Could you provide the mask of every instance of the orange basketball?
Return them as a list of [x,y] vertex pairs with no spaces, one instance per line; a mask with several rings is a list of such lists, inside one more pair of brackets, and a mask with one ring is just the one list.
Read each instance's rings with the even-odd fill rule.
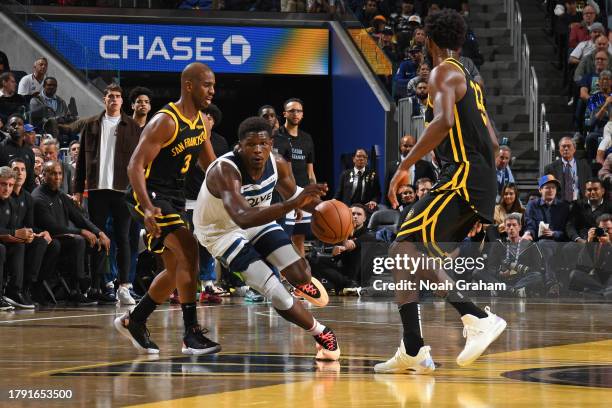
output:
[[333,244],[346,240],[353,232],[352,215],[350,208],[340,201],[333,199],[328,201],[324,201],[317,205],[313,214],[311,225],[312,231],[317,238],[326,243]]

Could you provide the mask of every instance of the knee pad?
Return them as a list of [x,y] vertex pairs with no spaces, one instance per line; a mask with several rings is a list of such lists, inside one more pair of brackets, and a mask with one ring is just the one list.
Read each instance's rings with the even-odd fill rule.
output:
[[258,291],[272,302],[273,308],[280,310],[289,310],[293,305],[293,297],[285,288],[269,267],[263,261],[259,260],[250,264],[245,272],[242,273],[246,284]]

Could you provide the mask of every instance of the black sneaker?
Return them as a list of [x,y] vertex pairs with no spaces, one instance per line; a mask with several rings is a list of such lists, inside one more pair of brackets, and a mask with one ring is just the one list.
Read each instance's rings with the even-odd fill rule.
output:
[[95,291],[91,290],[88,293],[88,299],[89,299],[97,301],[98,305],[112,305],[116,304],[117,301],[114,295],[109,293],[103,292],[99,290]]
[[27,300],[22,292],[14,288],[7,288],[4,296],[4,300],[10,304],[16,307],[24,309],[34,309],[35,307],[32,302]]
[[10,311],[15,309],[14,306],[13,306],[4,300],[4,298],[0,296],[0,311]]
[[80,306],[93,306],[97,305],[98,302],[96,300],[88,298],[84,295],[81,293],[76,291],[72,293],[68,299],[68,302],[75,306],[79,307]]
[[186,330],[183,338],[182,353],[192,355],[199,355],[216,353],[221,350],[221,346],[217,343],[204,336],[204,331],[198,324]]
[[131,319],[130,318],[129,312],[128,312],[114,320],[114,325],[117,331],[132,342],[133,346],[141,352],[149,354],[159,354],[159,348],[150,338],[150,333],[144,322],[138,322]]

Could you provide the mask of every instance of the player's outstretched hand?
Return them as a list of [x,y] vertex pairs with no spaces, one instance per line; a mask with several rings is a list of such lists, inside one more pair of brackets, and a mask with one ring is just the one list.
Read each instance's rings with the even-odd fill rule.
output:
[[306,186],[303,190],[295,199],[297,204],[297,208],[302,208],[314,202],[327,193],[328,189],[327,184],[323,183],[324,184],[310,184]]
[[408,184],[409,174],[407,170],[402,170],[398,169],[392,179],[390,183],[388,194],[388,198],[392,208],[396,209],[399,205],[397,198],[397,192],[400,186]]
[[161,235],[161,230],[156,221],[155,217],[163,215],[159,207],[153,207],[152,209],[148,209],[144,211],[144,225],[147,232],[151,234],[156,238],[159,238]]

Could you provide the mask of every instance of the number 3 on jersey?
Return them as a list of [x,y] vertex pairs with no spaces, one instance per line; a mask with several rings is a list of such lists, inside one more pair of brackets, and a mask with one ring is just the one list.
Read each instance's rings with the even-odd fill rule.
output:
[[480,85],[470,80],[470,85],[474,92],[475,96],[475,98],[478,110],[479,110],[485,126],[487,125],[487,117],[485,108],[483,100],[483,94]]
[[190,162],[192,158],[192,156],[191,154],[187,154],[185,157],[184,165],[181,169],[180,172],[181,174],[185,174],[189,169],[190,165]]

